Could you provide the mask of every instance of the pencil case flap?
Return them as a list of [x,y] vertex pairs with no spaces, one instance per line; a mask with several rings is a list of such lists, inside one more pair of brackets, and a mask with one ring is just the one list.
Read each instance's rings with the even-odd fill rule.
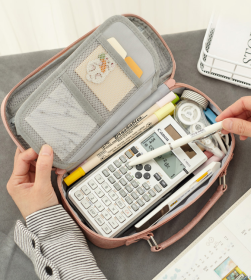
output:
[[[142,33],[128,18],[121,16],[115,16],[110,18],[92,33],[29,97],[18,110],[15,119],[17,133],[38,153],[42,145],[46,143],[52,146],[54,153],[54,166],[69,170],[75,167],[85,159],[88,151],[115,127],[143,101],[156,90],[159,83],[160,71],[159,63],[160,59],[155,49]],[[141,78],[137,76],[124,59],[106,39],[115,38],[122,46],[127,53],[127,57],[131,58],[143,72]]]

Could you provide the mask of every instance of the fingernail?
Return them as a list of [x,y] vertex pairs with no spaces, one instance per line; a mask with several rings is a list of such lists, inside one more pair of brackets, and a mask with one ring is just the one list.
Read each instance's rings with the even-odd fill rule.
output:
[[231,131],[233,126],[233,121],[231,119],[227,119],[223,121],[223,128],[226,130]]
[[42,146],[40,153],[42,155],[46,155],[50,156],[52,152],[52,150],[50,146],[46,144]]

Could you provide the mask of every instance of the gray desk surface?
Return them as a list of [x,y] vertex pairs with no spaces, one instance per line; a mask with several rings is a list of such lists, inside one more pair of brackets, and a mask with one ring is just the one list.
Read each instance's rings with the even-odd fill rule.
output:
[[[237,141],[235,151],[235,155],[228,170],[227,180],[228,190],[220,200],[196,227],[182,239],[165,250],[158,253],[151,253],[148,243],[144,240],[132,245],[110,250],[101,249],[89,243],[90,248],[94,255],[99,266],[108,279],[118,280],[135,279],[151,279],[157,274],[193,241],[219,217],[237,200],[248,190],[251,182],[250,161],[250,139],[244,142],[239,141],[236,136]],[[2,191],[0,197],[0,279],[9,280],[37,279],[31,262],[13,242],[13,230],[16,220],[22,217],[6,190],[6,184],[12,171],[15,146],[5,130],[3,125],[0,121],[0,174]],[[205,30],[169,35],[165,35],[164,38],[174,55],[177,65],[177,69],[175,77],[176,81],[187,83],[201,90],[209,96],[223,109],[244,95],[250,95],[250,91],[246,89],[203,76],[198,72],[196,66],[205,32]],[[51,50],[25,54],[0,57],[0,101],[19,81],[33,70],[59,51]],[[157,242],[161,242],[185,226],[199,211],[211,196],[217,187],[217,182],[199,200],[186,211],[155,232],[155,238]],[[53,176],[53,182],[56,187],[55,176]]]

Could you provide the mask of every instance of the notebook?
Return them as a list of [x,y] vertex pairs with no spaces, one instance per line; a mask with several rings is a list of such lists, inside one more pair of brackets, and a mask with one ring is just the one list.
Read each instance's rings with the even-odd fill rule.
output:
[[224,214],[170,264],[153,279],[155,280],[203,280],[207,279],[214,280],[246,280],[251,279],[251,190],[250,190],[242,197]]

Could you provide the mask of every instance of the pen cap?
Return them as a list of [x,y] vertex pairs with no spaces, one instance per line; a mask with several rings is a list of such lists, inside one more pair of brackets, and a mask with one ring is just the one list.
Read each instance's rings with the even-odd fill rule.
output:
[[70,174],[70,175],[65,178],[64,177],[64,182],[65,182],[67,186],[69,186],[74,183],[74,182],[80,178],[85,175],[85,174],[84,170],[80,167],[79,167],[74,171]]
[[165,105],[165,106],[158,110],[154,113],[157,117],[160,122],[163,119],[172,112],[175,108],[175,107],[172,102],[169,103]]

